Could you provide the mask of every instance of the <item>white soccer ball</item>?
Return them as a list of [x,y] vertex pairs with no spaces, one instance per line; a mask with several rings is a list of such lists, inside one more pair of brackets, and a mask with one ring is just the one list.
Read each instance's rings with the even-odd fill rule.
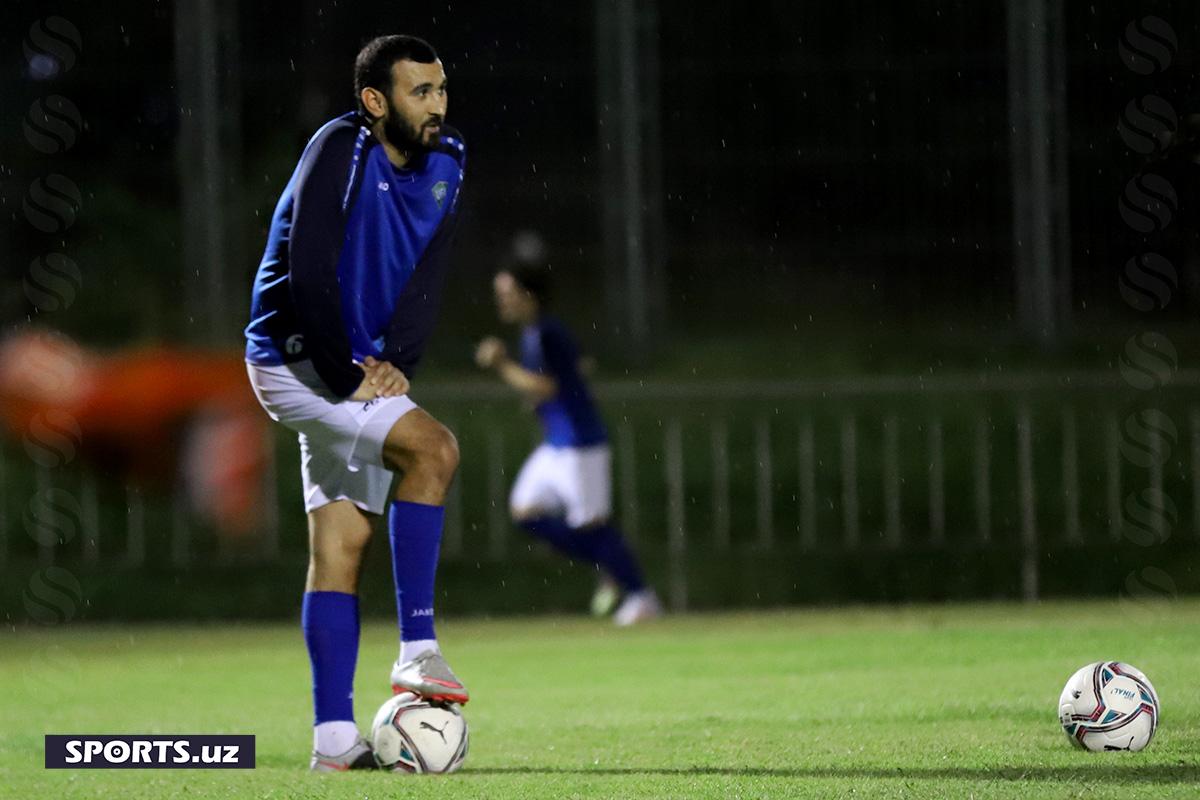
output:
[[1149,744],[1157,728],[1160,706],[1156,691],[1144,673],[1129,664],[1105,660],[1082,667],[1067,681],[1059,700],[1059,718],[1065,732],[1075,745],[1093,751],[1140,751]]
[[450,773],[460,768],[466,756],[468,748],[468,728],[459,705],[431,703],[408,691],[394,696],[381,706],[372,723],[372,742],[376,759],[382,769],[410,773]]

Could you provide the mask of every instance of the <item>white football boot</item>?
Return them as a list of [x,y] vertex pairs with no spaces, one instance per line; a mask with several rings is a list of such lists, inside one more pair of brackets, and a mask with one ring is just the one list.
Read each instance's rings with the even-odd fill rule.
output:
[[627,595],[616,611],[613,618],[614,622],[617,626],[624,627],[660,617],[663,613],[663,608],[655,592],[648,588]]
[[441,654],[434,650],[426,650],[410,661],[402,664],[398,661],[394,664],[390,677],[393,694],[408,691],[428,700],[464,704],[469,701],[469,692],[452,671]]
[[357,741],[345,752],[339,755],[333,756],[320,753],[314,749],[309,769],[314,772],[340,772],[352,770],[360,770],[379,769],[370,743],[360,736]]

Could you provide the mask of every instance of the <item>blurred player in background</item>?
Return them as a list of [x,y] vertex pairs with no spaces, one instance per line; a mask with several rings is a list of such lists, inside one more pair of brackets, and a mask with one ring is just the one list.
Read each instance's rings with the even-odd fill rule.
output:
[[544,429],[544,440],[527,459],[518,474],[510,496],[510,514],[516,524],[570,558],[585,561],[606,573],[592,604],[596,613],[612,608],[605,595],[615,597],[610,588],[615,585],[624,596],[613,617],[617,625],[626,626],[661,615],[661,607],[655,592],[645,584],[640,566],[619,529],[611,523],[611,454],[605,429],[581,372],[577,347],[563,323],[546,312],[549,296],[549,276],[545,268],[525,264],[506,268],[496,274],[493,285],[499,317],[503,322],[521,326],[520,361],[511,359],[503,342],[494,336],[483,340],[477,348],[476,361],[481,368],[492,370],[532,405]]
[[[299,433],[310,556],[301,620],[311,663],[315,712],[312,770],[335,771],[375,767],[370,745],[359,734],[354,719],[352,690],[359,640],[358,579],[373,520],[387,510],[401,639],[399,656],[390,674],[393,692],[410,691],[435,701],[467,702],[469,693],[443,660],[434,630],[434,585],[446,493],[458,466],[457,442],[451,432],[407,397],[411,377],[436,319],[463,177],[465,148],[459,135],[444,124],[447,106],[446,75],[433,47],[416,37],[386,36],[370,41],[357,55],[354,77],[358,111],[336,118],[314,133],[279,201],[254,286],[246,352],[250,381],[269,416]],[[401,475],[389,498],[394,472]]]

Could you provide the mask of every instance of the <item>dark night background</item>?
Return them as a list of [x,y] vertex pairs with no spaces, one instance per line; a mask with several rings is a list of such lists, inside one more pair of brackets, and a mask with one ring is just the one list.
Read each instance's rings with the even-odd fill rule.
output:
[[[1025,352],[1013,321],[1012,225],[1004,6],[930,1],[909,8],[858,2],[703,7],[667,0],[657,5],[665,327],[654,353],[667,366],[699,342],[783,341],[797,352],[766,369],[875,371],[936,365],[941,356],[966,369],[983,368],[987,353]],[[351,62],[358,46],[372,34],[401,30],[425,36],[438,46],[452,82],[450,118],[470,143],[468,218],[432,368],[447,370],[491,318],[486,279],[518,229],[544,234],[566,306],[598,312],[586,299],[601,289],[606,270],[599,218],[599,152],[609,141],[597,118],[595,13],[586,4],[530,3],[460,7],[437,3],[371,4],[310,0],[240,4],[222,60],[222,96],[231,169],[227,197],[229,326],[218,339],[236,347],[246,294],[273,204],[305,140],[322,121],[351,107]],[[62,6],[85,37],[78,67],[58,77],[33,81],[19,44],[33,18],[50,13],[47,5],[6,4],[3,12],[3,204],[14,221],[28,180],[49,169],[69,174],[85,195],[67,243],[84,270],[82,301],[54,324],[105,343],[196,337],[179,305],[181,185],[175,147],[182,112],[175,95],[173,8],[166,2]],[[1048,349],[1095,361],[1094,342],[1131,321],[1116,291],[1119,267],[1140,244],[1122,231],[1116,209],[1122,186],[1147,160],[1124,146],[1115,129],[1126,99],[1152,90],[1186,114],[1195,90],[1194,5],[1163,4],[1181,36],[1173,69],[1148,79],[1131,73],[1116,56],[1116,38],[1129,14],[1118,8],[1066,3],[1072,279],[1071,327]],[[73,97],[87,126],[72,151],[40,157],[23,144],[21,120],[31,101],[49,91]],[[10,320],[32,313],[15,280],[43,244],[36,231],[8,225],[5,309]],[[593,347],[621,361],[619,338],[598,315]],[[928,342],[921,353],[898,351],[891,335],[898,330]],[[1198,300],[1183,289],[1169,316],[1179,322],[1193,312]]]
[[[1020,595],[1015,545],[1040,563],[1048,593],[1117,593],[1132,563],[1195,563],[1200,522],[1200,423],[1192,365],[1200,312],[1198,5],[1188,2],[1094,4],[1064,0],[1051,59],[1060,65],[1061,104],[1013,101],[1029,1],[886,4],[872,2],[638,3],[641,44],[635,64],[623,63],[601,33],[614,0],[488,4],[150,0],[138,3],[5,3],[0,10],[0,251],[6,255],[0,309],[6,332],[33,321],[107,351],[157,342],[219,348],[236,357],[270,215],[308,137],[326,120],[352,108],[351,64],[360,45],[378,33],[412,32],[437,46],[450,80],[449,119],[469,144],[464,212],[445,306],[422,372],[463,446],[461,536],[487,535],[497,571],[508,543],[501,495],[533,432],[510,398],[482,379],[471,363],[473,342],[497,329],[488,282],[522,230],[540,234],[556,279],[560,310],[598,361],[605,411],[617,435],[619,505],[631,528],[629,493],[640,492],[642,549],[664,548],[686,515],[694,581],[705,581],[708,548],[738,546],[755,591],[713,585],[710,605],[837,599]],[[651,336],[639,342],[623,315],[630,302],[613,228],[613,167],[625,118],[609,100],[619,68],[627,66],[639,100]],[[1051,241],[1058,283],[1030,293],[1028,243],[1017,245],[1029,191],[1016,141],[1031,119],[1053,125],[1041,139],[1059,155]],[[207,174],[194,159],[199,112],[184,96],[182,44],[196,38],[190,8],[215,3],[217,119],[207,119],[225,173]],[[528,573],[528,594],[510,589],[476,601],[467,564],[452,557],[444,578],[450,608],[537,608],[547,563]],[[26,223],[31,185],[56,173],[80,188],[75,222],[59,234]],[[279,438],[285,562],[270,567],[281,581],[299,574],[303,546],[291,439]],[[1169,517],[1181,530],[1161,553],[1122,533],[1144,486],[1174,498]],[[67,146],[40,153],[28,128],[34,106],[52,95],[70,98],[84,124]],[[1083,585],[1065,585],[1054,547],[1025,540],[1034,485],[1037,530],[1106,564]],[[223,256],[195,266],[196,191],[216,181]],[[40,58],[32,27],[57,15],[78,30],[70,68]],[[32,286],[45,253],[64,252],[79,265],[78,280]],[[1128,454],[1166,430],[1173,447],[1149,468]],[[1129,260],[1160,252],[1176,274],[1134,274]],[[142,614],[134,593],[115,591],[104,614]],[[1173,43],[1135,28],[1151,13],[1169,21]],[[1056,327],[1038,328],[1021,303],[1045,300]],[[1137,427],[1148,407],[1168,415],[1169,427]],[[6,513],[18,530],[22,487],[13,484]],[[675,435],[683,454],[678,474],[664,474]],[[191,585],[228,587],[230,575],[211,573]],[[35,545],[13,534],[14,552],[33,560]],[[724,478],[715,464],[721,435],[729,439]],[[1174,197],[1153,191],[1155,174],[1169,179]],[[1196,586],[1192,567],[1174,576],[1180,588]],[[205,285],[217,299],[203,308],[193,300]],[[903,562],[893,576],[894,550],[904,532]],[[274,595],[261,614],[288,612]]]

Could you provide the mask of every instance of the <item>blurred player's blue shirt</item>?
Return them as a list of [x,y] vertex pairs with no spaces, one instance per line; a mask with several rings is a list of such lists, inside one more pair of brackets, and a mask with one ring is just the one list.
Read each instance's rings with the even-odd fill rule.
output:
[[352,364],[368,356],[389,360],[411,377],[436,318],[463,173],[465,147],[456,133],[445,128],[439,148],[414,157],[406,168],[395,168],[361,116],[349,113],[326,124],[310,140],[275,209],[265,252],[254,283],[250,323],[245,330],[247,362],[272,366],[309,358],[334,394],[348,397],[362,380],[362,372]]
[[579,358],[578,349],[564,325],[553,317],[543,315],[537,322],[524,328],[521,335],[520,349],[521,363],[526,369],[554,378],[559,386],[555,396],[537,406],[536,411],[544,428],[546,444],[560,447],[584,447],[607,442],[606,431],[578,365]]

